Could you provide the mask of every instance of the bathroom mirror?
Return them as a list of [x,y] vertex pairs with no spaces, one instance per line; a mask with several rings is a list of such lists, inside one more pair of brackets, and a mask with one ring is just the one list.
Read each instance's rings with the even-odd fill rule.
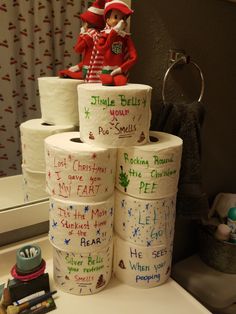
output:
[[[0,235],[14,230],[39,224],[48,220],[48,196],[37,199],[27,200],[23,189],[24,181],[21,170],[20,142],[20,124],[28,120],[41,118],[37,78],[41,76],[56,76],[59,70],[78,63],[78,55],[74,54],[73,48],[81,27],[79,14],[90,6],[93,1],[89,0],[68,1],[67,4],[59,0],[50,7],[39,2],[32,3],[26,1],[21,3],[16,7],[10,2],[1,5],[1,9],[6,18],[0,30],[0,50],[2,62],[0,68],[1,75],[0,80],[0,99],[1,103],[0,120]],[[37,15],[32,31],[31,19]],[[52,49],[52,40],[58,49]],[[131,5],[131,0],[124,0],[127,4]],[[54,26],[49,20],[54,19]]]
[[47,197],[33,199],[35,200],[28,201],[25,199],[25,195],[23,187],[23,178],[22,174],[18,174],[20,175],[10,176],[0,178],[0,188],[1,194],[0,211],[1,211],[14,208],[35,202],[40,201],[47,199]]
[[2,240],[8,232],[33,226],[38,230],[38,224],[48,221],[48,197],[46,193],[41,197],[27,198],[25,192],[21,165],[22,161],[20,125],[26,121],[41,118],[40,102],[37,78],[44,76],[57,76],[58,69],[67,68],[70,63],[78,64],[79,55],[74,53],[73,48],[80,31],[81,24],[79,14],[86,10],[92,2],[88,0],[66,1],[59,0],[51,3],[36,1],[20,1],[17,5],[12,1],[4,1],[0,6],[1,11],[0,46],[1,61],[0,72],[0,138],[0,240]]

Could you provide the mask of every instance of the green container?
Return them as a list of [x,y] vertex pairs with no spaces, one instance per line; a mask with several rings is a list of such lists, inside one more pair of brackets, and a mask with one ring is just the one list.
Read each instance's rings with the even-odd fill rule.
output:
[[25,273],[32,271],[38,267],[39,267],[42,261],[41,252],[41,250],[39,246],[35,245],[26,245],[17,250],[16,255],[16,264],[17,268],[20,272]]
[[235,243],[236,243],[236,207],[233,207],[229,209],[227,217],[227,224],[231,229],[230,242]]

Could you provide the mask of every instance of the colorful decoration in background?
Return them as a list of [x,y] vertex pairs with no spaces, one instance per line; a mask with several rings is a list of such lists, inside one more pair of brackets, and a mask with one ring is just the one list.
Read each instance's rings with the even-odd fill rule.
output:
[[21,147],[19,129],[19,125],[23,122],[27,120],[40,117],[39,94],[37,83],[37,78],[43,76],[55,76],[59,69],[68,67],[79,62],[79,56],[72,51],[81,26],[80,16],[81,12],[86,11],[93,1],[77,0],[64,1],[64,2],[53,0],[49,2],[36,0],[32,1],[22,0],[15,1],[11,0],[1,0],[0,7],[0,17],[1,21],[0,36],[0,53],[1,57],[0,76],[0,177],[19,174],[21,171]]

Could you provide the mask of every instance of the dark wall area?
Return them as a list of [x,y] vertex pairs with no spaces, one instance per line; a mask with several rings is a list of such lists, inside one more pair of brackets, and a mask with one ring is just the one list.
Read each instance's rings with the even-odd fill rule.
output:
[[[161,92],[163,78],[168,66],[168,49],[184,49],[193,61],[197,63],[202,70],[205,80],[205,93],[202,101],[206,110],[204,124],[202,130],[202,172],[204,191],[208,194],[210,202],[218,192],[236,193],[236,23],[236,3],[220,0],[180,0],[176,1],[164,0],[150,0],[144,1],[134,0],[131,5],[135,12],[131,19],[131,31],[139,56],[139,61],[132,70],[131,77],[132,82],[151,85],[153,87],[152,106],[153,117],[158,116],[158,109],[162,101]],[[166,91],[167,99],[173,102],[190,102],[198,98],[200,87],[200,81],[198,73],[191,64],[175,70],[168,80]]]

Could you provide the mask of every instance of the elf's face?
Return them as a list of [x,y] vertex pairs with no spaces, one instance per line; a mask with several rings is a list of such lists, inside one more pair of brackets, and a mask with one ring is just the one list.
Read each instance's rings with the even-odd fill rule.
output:
[[120,20],[124,19],[125,21],[125,15],[120,11],[115,9],[113,10],[112,11],[110,17],[106,19],[107,24],[112,27],[116,26]]

